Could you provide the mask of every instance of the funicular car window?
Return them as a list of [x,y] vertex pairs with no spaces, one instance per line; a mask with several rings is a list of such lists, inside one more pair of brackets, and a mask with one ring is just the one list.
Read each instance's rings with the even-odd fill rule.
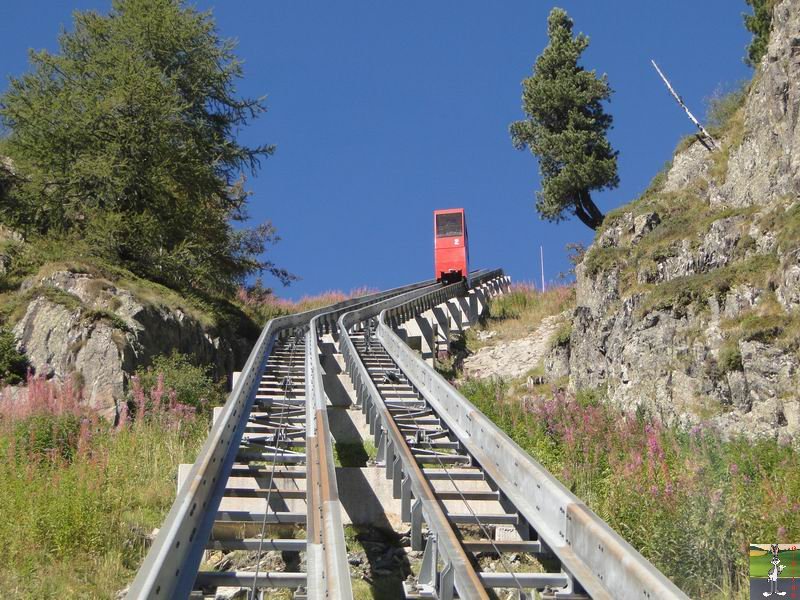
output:
[[458,236],[462,235],[462,217],[460,213],[451,213],[447,214],[439,214],[436,218],[436,233],[437,237],[441,237]]

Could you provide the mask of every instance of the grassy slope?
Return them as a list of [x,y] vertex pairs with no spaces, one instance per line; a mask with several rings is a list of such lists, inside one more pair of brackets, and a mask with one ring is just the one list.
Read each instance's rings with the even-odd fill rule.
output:
[[565,286],[553,287],[542,294],[535,292],[535,286],[523,283],[512,284],[510,292],[493,300],[491,311],[482,324],[482,329],[495,331],[497,335],[484,342],[479,341],[474,330],[468,330],[468,349],[473,351],[483,346],[520,338],[535,332],[544,318],[555,315],[575,307],[575,286]]
[[[460,390],[479,408],[693,598],[748,598],[747,578],[749,566],[748,544],[756,540],[800,540],[800,453],[769,440],[753,443],[741,439],[725,440],[716,430],[698,427],[690,431],[666,427],[646,414],[625,415],[603,401],[603,390],[584,390],[576,396],[543,385],[529,389],[523,379],[508,381],[466,381]],[[507,303],[541,306],[548,304],[532,290],[527,290],[528,300],[499,298],[491,306],[490,328],[526,333],[546,316],[545,311],[507,311]],[[550,314],[562,311],[563,305],[555,305]]]

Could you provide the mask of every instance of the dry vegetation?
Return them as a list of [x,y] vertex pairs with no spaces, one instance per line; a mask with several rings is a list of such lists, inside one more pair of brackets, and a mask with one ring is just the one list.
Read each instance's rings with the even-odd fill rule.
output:
[[[481,347],[527,336],[536,331],[544,318],[562,313],[573,308],[575,301],[575,287],[570,285],[552,287],[543,293],[539,292],[533,284],[523,282],[512,284],[510,292],[492,300],[489,315],[482,321],[477,329],[467,330],[467,348],[473,352]],[[495,331],[496,335],[485,341],[478,340],[477,331]]]

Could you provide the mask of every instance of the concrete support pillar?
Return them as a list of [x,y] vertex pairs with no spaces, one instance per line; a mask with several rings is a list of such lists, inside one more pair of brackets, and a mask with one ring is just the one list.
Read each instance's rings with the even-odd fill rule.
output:
[[413,318],[403,323],[399,329],[398,327],[397,333],[410,348],[424,353],[426,330],[430,328],[424,319],[417,318]]
[[433,349],[435,357],[438,357],[438,352],[443,350],[449,353],[450,318],[447,309],[446,303],[433,307],[431,310],[434,326],[434,336]]
[[476,323],[486,311],[488,307],[488,294],[486,288],[482,286],[474,290],[474,294],[476,299],[476,310],[474,315]]
[[466,299],[467,305],[466,311],[468,322],[470,326],[475,325],[478,321],[480,315],[485,307],[485,297],[479,288],[474,288],[468,292]]
[[415,317],[416,323],[421,335],[421,351],[422,357],[430,366],[434,366],[436,343],[436,329],[438,328],[436,320],[433,314],[432,310],[428,310]]
[[449,330],[461,332],[465,329],[466,323],[468,321],[465,309],[465,299],[462,297],[457,297],[447,301],[445,304],[448,314],[450,323]]

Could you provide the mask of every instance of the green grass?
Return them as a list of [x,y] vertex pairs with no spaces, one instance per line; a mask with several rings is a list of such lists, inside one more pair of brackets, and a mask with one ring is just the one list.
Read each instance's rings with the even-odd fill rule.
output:
[[355,467],[362,468],[367,466],[368,461],[376,459],[377,453],[377,449],[372,441],[361,442],[336,442],[333,449],[335,465],[339,467]]
[[778,259],[773,255],[756,255],[748,259],[704,273],[677,278],[667,282],[642,285],[637,290],[648,293],[637,310],[643,315],[655,310],[671,309],[677,314],[684,314],[690,305],[698,305],[703,308],[711,295],[721,300],[723,295],[734,286],[746,283],[762,288],[766,286],[771,275],[778,268]]
[[[34,237],[23,243],[6,244],[7,251],[12,257],[11,265],[0,287],[0,318],[11,325],[22,317],[29,301],[39,295],[72,309],[81,305],[79,299],[52,286],[42,285],[26,292],[19,291],[20,285],[28,278],[38,282],[59,271],[85,273],[94,278],[95,293],[99,296],[106,288],[117,287],[130,291],[141,304],[185,313],[207,328],[255,340],[261,328],[243,308],[230,299],[187,290],[178,291],[156,282],[145,279],[94,254],[89,246],[82,239],[45,237]],[[104,314],[97,313],[93,316],[114,321],[115,326],[124,324],[114,320],[112,313]]]
[[480,325],[480,329],[496,331],[496,336],[482,343],[473,330],[468,330],[465,338],[456,340],[455,345],[464,344],[466,352],[473,352],[485,345],[491,345],[504,340],[517,339],[535,331],[543,319],[572,309],[575,304],[575,286],[564,286],[552,287],[543,292],[539,291],[531,284],[520,283],[512,285],[511,292],[493,298],[489,304],[488,315]]
[[565,346],[569,346],[572,329],[572,324],[571,320],[566,320],[556,331],[550,341],[551,347]]
[[[402,582],[412,571],[408,563],[396,564],[390,569],[391,573],[387,575],[376,575],[369,569],[367,579],[352,578],[354,600],[392,600],[403,597]],[[383,558],[383,548],[399,548],[399,537],[397,533],[364,526],[345,526],[345,540],[347,548],[349,554],[364,552],[367,557],[367,562],[372,566]]]
[[[789,253],[796,250],[800,247],[800,204],[793,204],[788,210],[779,205],[773,210],[760,217],[756,222],[762,230],[767,231],[775,232],[779,249],[785,254]],[[784,203],[792,202],[794,198],[784,198]]]
[[786,311],[776,298],[774,292],[764,292],[759,302],[754,308],[745,311],[733,318],[726,318],[721,321],[721,326],[726,339],[720,354],[720,361],[723,361],[723,353],[733,352],[733,346],[738,353],[739,342],[753,341],[776,346],[790,352],[800,350],[800,316]]

